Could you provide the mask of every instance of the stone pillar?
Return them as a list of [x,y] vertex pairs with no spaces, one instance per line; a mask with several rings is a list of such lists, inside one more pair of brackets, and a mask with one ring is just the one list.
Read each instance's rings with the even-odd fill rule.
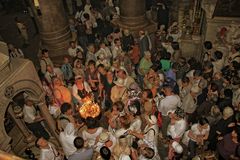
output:
[[57,133],[56,132],[56,122],[52,117],[50,114],[48,109],[45,103],[44,104],[44,100],[42,100],[41,103],[37,104],[39,105],[39,107],[41,114],[44,118],[49,127],[51,133],[58,141],[58,137],[59,137]]
[[122,25],[126,25],[126,26],[134,28],[135,27],[140,27],[144,28],[149,23],[145,16],[145,0],[121,0],[120,3],[120,22]]
[[66,51],[68,47],[71,35],[69,26],[67,18],[64,9],[63,5],[62,0],[39,0],[39,6],[41,13],[41,14],[37,16],[37,21],[38,19],[39,25],[40,36],[42,43],[43,47],[49,48],[48,49],[51,57],[61,56],[62,55],[66,54]]
[[128,29],[132,31],[135,35],[137,34],[139,30],[145,30],[149,32],[149,33],[153,32],[157,29],[157,25],[152,21],[147,19],[146,17],[145,4],[146,1],[144,0],[120,0],[120,5],[119,3],[120,11],[120,18],[116,20],[113,20],[113,23],[120,26],[120,27],[124,29]]

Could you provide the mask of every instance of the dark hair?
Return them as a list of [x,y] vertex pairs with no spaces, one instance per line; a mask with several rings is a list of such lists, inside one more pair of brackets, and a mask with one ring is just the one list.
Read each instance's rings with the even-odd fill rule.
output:
[[204,63],[204,67],[209,68],[207,69],[213,68],[213,65],[211,61],[207,61]]
[[224,91],[224,95],[227,97],[232,98],[233,97],[233,93],[231,89],[225,89]]
[[215,58],[219,60],[220,59],[222,59],[223,55],[224,54],[220,51],[216,51],[214,52]]
[[214,92],[218,90],[218,85],[215,83],[211,83],[211,90]]
[[201,63],[197,61],[194,57],[191,57],[187,62],[190,66],[190,70],[195,69],[196,70],[200,70],[202,67]]
[[195,76],[202,76],[202,71],[200,70],[195,70],[193,74]]
[[111,156],[111,152],[108,147],[104,146],[102,148],[101,146],[100,153],[101,157],[105,160],[110,160]]
[[84,144],[84,141],[82,137],[76,137],[73,142],[75,147],[78,149],[79,149],[83,148]]
[[95,118],[89,117],[84,121],[86,121],[86,125],[88,129],[93,129],[98,127],[98,120]]
[[184,64],[186,64],[186,58],[184,57],[179,57],[179,63]]
[[235,125],[232,129],[233,132],[234,130],[237,134],[237,140],[239,144],[240,141],[240,129],[238,125],[236,123]]
[[185,75],[182,79],[182,82],[185,83],[189,83],[190,81],[191,80],[187,77]]
[[64,103],[62,104],[60,109],[62,114],[66,113],[68,110],[72,108],[71,104],[69,103]]
[[46,49],[42,49],[42,54],[44,54],[49,51]]
[[177,42],[172,42],[172,45],[171,45],[174,50],[179,50],[180,46],[179,48],[179,43]]
[[130,112],[133,113],[130,111],[131,109],[129,108],[134,107],[137,109],[137,110],[135,114],[133,114],[134,117],[140,115],[141,115],[141,108],[140,110],[141,104],[139,100],[135,100],[131,102],[129,106],[128,106]]
[[152,99],[153,97],[152,91],[149,89],[145,89],[142,91],[147,93],[147,98]]
[[171,44],[174,40],[172,36],[170,36],[167,38],[168,42],[171,42]]
[[116,42],[119,41],[121,40],[118,38],[117,38],[115,39],[114,40],[114,44],[118,43]]
[[234,45],[234,49],[238,52],[240,51],[240,45]]
[[121,124],[124,129],[128,129],[129,128],[131,123],[128,118],[128,115],[124,115],[124,116],[119,117]]
[[35,146],[38,148],[40,148],[39,144],[38,146],[38,141],[43,137],[40,137],[36,139],[35,142]]
[[174,62],[172,65],[172,69],[179,70],[180,68],[180,64],[178,62]]
[[[152,65],[151,68],[154,72],[157,72],[159,68],[159,65]],[[160,64],[161,64],[161,63],[160,62]]]
[[152,159],[154,157],[155,153],[155,152],[152,148],[148,147],[145,147],[144,150],[148,153],[142,156],[146,157],[144,158]]
[[120,28],[115,28],[114,31],[114,33],[119,33],[120,32]]
[[209,121],[206,119],[208,118],[202,117],[200,119],[199,117],[198,123],[202,126],[206,124],[209,124]]
[[89,60],[88,65],[89,66],[90,65],[94,65],[95,67],[96,63],[94,60]]
[[212,42],[210,41],[205,41],[204,44],[205,49],[209,50],[212,49]]
[[96,67],[99,68],[105,68],[103,64],[100,64]]
[[162,59],[170,60],[171,58],[171,53],[167,52],[163,55]]
[[84,13],[83,16],[85,19],[89,20],[90,19],[90,15],[88,13]]
[[124,108],[124,103],[122,101],[118,101],[113,104],[113,105],[117,106],[117,110],[120,112],[122,112]]

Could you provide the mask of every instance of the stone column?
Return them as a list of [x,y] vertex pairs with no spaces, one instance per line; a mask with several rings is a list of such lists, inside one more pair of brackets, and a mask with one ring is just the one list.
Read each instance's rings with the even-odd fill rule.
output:
[[48,109],[45,103],[44,104],[44,100],[42,100],[41,103],[37,104],[39,105],[39,107],[41,114],[44,118],[49,127],[51,133],[58,141],[58,134],[56,132],[56,122],[50,114]]
[[64,9],[63,5],[62,0],[39,0],[39,7],[42,15],[38,15],[37,18],[39,25],[40,36],[42,43],[43,47],[49,48],[48,49],[51,57],[61,56],[62,55],[66,54],[66,51],[68,47],[71,35],[69,26],[67,18]]
[[145,16],[145,0],[121,0],[120,3],[120,23],[129,27],[145,27],[149,23]]
[[149,20],[146,18],[145,3],[147,1],[143,0],[120,0],[119,9],[120,7],[120,18],[116,20],[113,21],[114,24],[118,25],[122,28],[131,30],[132,32],[136,34],[139,30],[145,30],[149,32],[150,33],[156,30],[157,26],[153,21]]

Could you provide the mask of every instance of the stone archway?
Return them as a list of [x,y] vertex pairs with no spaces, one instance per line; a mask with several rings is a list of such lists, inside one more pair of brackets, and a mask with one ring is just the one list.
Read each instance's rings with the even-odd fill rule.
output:
[[11,104],[13,100],[13,98],[19,94],[24,92],[26,93],[35,99],[38,104],[40,111],[42,115],[46,120],[46,123],[52,135],[57,138],[57,135],[55,131],[55,122],[52,118],[48,111],[48,109],[46,105],[45,104],[45,94],[42,89],[40,83],[31,79],[21,79],[17,81],[15,81],[7,85],[6,86],[4,91],[0,92],[0,96],[2,97],[0,103],[0,145],[0,149],[10,153],[11,149],[11,146],[10,141],[11,143],[11,138],[6,132],[4,124],[4,120],[5,114],[8,110],[9,104]]

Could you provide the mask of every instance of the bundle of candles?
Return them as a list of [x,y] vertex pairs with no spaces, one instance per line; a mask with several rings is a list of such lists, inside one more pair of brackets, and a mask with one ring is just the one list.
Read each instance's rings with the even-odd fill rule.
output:
[[100,112],[101,112],[100,109],[99,105],[96,102],[95,104],[91,96],[87,96],[81,101],[83,101],[83,105],[80,107],[79,112],[81,117],[85,119],[89,117],[95,118],[99,116]]

